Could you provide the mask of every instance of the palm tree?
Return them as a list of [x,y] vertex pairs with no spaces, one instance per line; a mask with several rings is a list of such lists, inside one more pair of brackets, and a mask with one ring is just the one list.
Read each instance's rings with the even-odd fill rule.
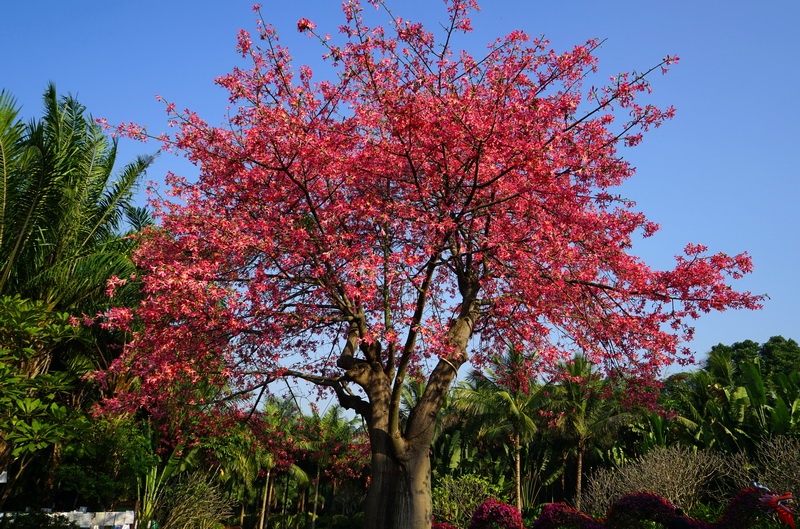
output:
[[[73,97],[58,97],[52,83],[44,92],[44,116],[39,120],[21,121],[15,99],[6,92],[0,92],[0,296],[40,303],[45,313],[66,313],[79,318],[84,314],[92,316],[109,308],[111,301],[106,291],[108,281],[114,277],[127,278],[135,271],[130,255],[135,242],[129,235],[151,221],[145,210],[132,206],[135,187],[153,157],[140,157],[117,173],[112,173],[117,151],[116,140],[110,140]],[[53,372],[61,374],[76,382],[60,404],[77,413],[89,406],[88,400],[98,398],[94,389],[81,376],[100,367],[106,367],[111,360],[107,343],[116,339],[98,326],[82,330],[81,339],[65,340],[41,352],[33,371],[33,363],[20,363],[21,374],[31,380],[45,381],[40,376]],[[135,285],[122,290],[122,302],[131,301],[137,295]],[[47,469],[58,467],[59,453],[56,443]]]
[[[105,302],[106,283],[111,276],[127,277],[135,270],[129,256],[134,243],[128,236],[151,221],[143,209],[133,207],[133,195],[138,182],[154,157],[140,157],[117,173],[113,172],[117,151],[117,140],[110,140],[86,113],[85,107],[70,96],[58,98],[52,83],[44,93],[44,117],[24,125],[19,119],[14,99],[4,92],[0,92],[0,294],[19,294],[26,298],[44,301],[52,308],[80,313]],[[125,220],[131,228],[122,230]]]
[[[497,359],[493,369],[487,369],[486,373],[475,371],[468,376],[467,381],[454,389],[454,407],[477,420],[481,426],[478,433],[479,437],[488,440],[510,440],[512,445],[514,466],[515,500],[517,508],[522,510],[523,506],[521,457],[523,445],[529,442],[538,430],[534,417],[540,408],[544,387],[531,381],[528,375],[522,373],[525,363],[525,357],[513,348],[509,348],[507,354]],[[531,385],[517,384],[523,378]]]
[[[310,461],[315,463],[315,474],[312,507],[311,528],[315,529],[319,498],[321,476],[323,469],[341,468],[344,464],[359,465],[359,460],[352,449],[357,438],[360,421],[357,417],[346,418],[344,408],[337,404],[331,406],[321,416],[316,410],[312,410],[312,416],[308,417],[307,432]],[[335,498],[337,479],[332,479],[332,498]],[[360,464],[367,465],[366,459]]]
[[675,398],[675,408],[683,418],[683,422],[691,436],[691,442],[701,448],[712,448],[730,453],[753,450],[767,425],[767,415],[765,386],[757,368],[751,361],[733,362],[730,351],[715,347],[709,354],[705,366],[682,377],[678,384],[671,384],[670,392]]
[[223,436],[216,436],[205,441],[204,448],[209,448],[213,453],[213,458],[216,463],[219,481],[224,484],[229,493],[229,498],[239,504],[239,525],[244,525],[245,514],[248,505],[256,500],[257,488],[256,483],[262,471],[268,475],[274,466],[274,459],[270,453],[263,449],[248,429],[244,425],[238,424]]
[[[78,318],[107,310],[113,301],[115,305],[133,304],[139,295],[135,284],[120,288],[116,300],[111,300],[106,290],[110,279],[127,279],[136,271],[130,256],[136,241],[130,236],[152,222],[146,210],[134,206],[134,191],[154,157],[139,157],[116,173],[117,141],[109,138],[87,113],[85,107],[71,96],[59,97],[52,83],[44,93],[44,114],[41,119],[22,123],[14,98],[0,91],[0,295],[19,295],[23,298],[41,302],[50,310],[66,312]],[[107,367],[111,360],[108,343],[118,340],[94,325],[86,343],[71,343],[51,353],[54,369],[73,372],[78,378],[95,369]],[[82,407],[85,396],[78,392],[69,406]]]
[[612,403],[600,395],[605,382],[595,370],[593,365],[585,356],[577,355],[571,360],[560,364],[562,375],[556,386],[552,402],[555,410],[561,414],[557,424],[558,431],[571,442],[570,452],[576,457],[575,507],[580,510],[585,457],[593,443],[604,437],[608,437],[612,432],[632,420],[632,415],[615,411]]

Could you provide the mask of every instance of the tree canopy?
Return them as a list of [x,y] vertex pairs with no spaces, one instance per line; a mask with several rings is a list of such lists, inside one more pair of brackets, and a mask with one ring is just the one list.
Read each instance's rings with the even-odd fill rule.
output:
[[[688,353],[681,345],[693,336],[692,320],[709,311],[758,307],[762,297],[734,290],[728,282],[752,270],[748,255],[710,254],[702,244],[688,244],[671,270],[655,270],[632,252],[635,238],[651,236],[659,228],[614,189],[635,173],[617,148],[639,144],[643,133],[672,117],[673,111],[640,101],[650,90],[649,75],[666,69],[678,59],[669,56],[644,73],[622,73],[605,86],[587,85],[597,66],[595,39],[561,53],[549,50],[547,41],[516,31],[491,43],[485,56],[476,57],[456,47],[456,38],[471,30],[469,12],[478,6],[471,0],[448,1],[449,20],[439,38],[419,24],[396,17],[382,1],[369,2],[386,14],[387,26],[370,25],[360,2],[352,0],[343,3],[344,21],[336,38],[317,32],[314,22],[301,18],[296,28],[319,42],[336,76],[317,80],[309,66],[294,66],[275,29],[260,21],[256,38],[241,30],[237,50],[253,64],[216,80],[230,92],[231,118],[221,126],[210,125],[193,112],[177,113],[173,103],[166,105],[178,132],[165,140],[199,166],[197,182],[169,174],[169,197],[152,201],[160,224],[146,231],[136,257],[144,273],[144,302],[135,311],[119,310],[108,315],[112,323],[138,330],[115,368],[141,377],[135,395],[122,395],[109,406],[144,406],[158,414],[189,403],[206,412],[212,400],[225,405],[282,377],[297,377],[335,390],[342,404],[366,417],[372,442],[372,482],[366,510],[368,523],[388,527],[427,527],[431,500],[414,496],[425,479],[436,414],[459,367],[468,361],[478,366],[509,345],[535,358],[529,376],[577,353],[632,380],[654,378],[664,366]],[[408,376],[428,376],[424,393],[401,428],[401,389]],[[145,133],[135,125],[122,131],[138,137]]]

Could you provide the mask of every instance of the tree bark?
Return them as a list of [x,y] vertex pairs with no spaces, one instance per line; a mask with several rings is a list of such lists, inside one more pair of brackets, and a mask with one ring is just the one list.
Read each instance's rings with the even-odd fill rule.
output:
[[266,481],[263,492],[261,510],[259,520],[259,529],[264,529],[266,523],[268,523],[269,511],[268,513],[269,503],[268,499],[270,488],[270,484],[271,470],[267,469]]
[[429,454],[427,450],[420,450],[401,461],[381,449],[373,450],[371,480],[365,506],[365,529],[429,529],[431,525],[432,509]]
[[[478,314],[476,299],[479,283],[466,281],[462,283],[464,299],[459,315],[453,322],[448,332],[447,340],[454,352],[446,357],[441,357],[430,375],[424,392],[409,414],[405,427],[401,429],[399,417],[401,391],[407,369],[415,347],[416,331],[411,332],[399,359],[392,352],[387,359],[382,358],[380,344],[359,343],[359,337],[367,334],[363,324],[351,324],[347,343],[336,365],[346,371],[346,379],[359,385],[367,395],[367,401],[336,391],[342,407],[354,409],[363,416],[368,425],[371,450],[371,480],[364,507],[366,529],[430,529],[432,521],[432,507],[430,449],[434,436],[439,413],[459,368],[467,359],[466,349]],[[416,317],[421,318],[425,297],[426,286],[420,295]],[[430,265],[428,273],[428,282],[432,276],[436,266]],[[363,353],[364,359],[356,359],[354,354],[357,349]]]
[[382,372],[374,372],[377,383],[367,385],[370,398],[369,430],[371,449],[371,480],[365,504],[365,529],[430,529],[432,513],[430,448],[434,435],[438,414],[447,391],[456,373],[456,361],[442,360],[432,372],[423,396],[411,412],[406,423],[405,430],[402,434],[397,426],[396,409],[400,402],[394,402],[389,385],[381,382]]
[[579,448],[577,452],[577,456],[576,485],[576,490],[575,509],[580,510],[581,509],[582,489],[583,457],[583,449]]

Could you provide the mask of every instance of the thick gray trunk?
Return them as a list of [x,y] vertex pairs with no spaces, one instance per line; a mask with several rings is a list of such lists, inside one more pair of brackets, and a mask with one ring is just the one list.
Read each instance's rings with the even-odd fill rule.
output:
[[[368,400],[356,402],[342,391],[337,392],[343,405],[357,410],[368,422],[371,448],[371,480],[364,508],[366,529],[430,529],[432,513],[430,466],[429,454],[439,412],[458,369],[467,360],[466,349],[477,314],[475,299],[478,287],[477,282],[471,289],[469,284],[463,285],[470,295],[465,295],[460,314],[448,332],[448,341],[458,353],[441,359],[430,375],[424,392],[409,414],[405,427],[401,428],[399,418],[400,397],[407,367],[414,349],[414,336],[410,337],[399,359],[390,354],[388,367],[384,366],[379,345],[358,345],[358,337],[366,333],[354,324],[348,337],[348,345],[336,365],[346,370],[347,380],[358,384],[367,394]],[[364,359],[355,359],[353,353],[359,349],[364,355]],[[424,292],[419,303],[420,312],[424,306]]]
[[420,451],[402,463],[385,454],[373,453],[371,480],[365,506],[365,529],[430,529],[432,510],[429,455],[427,451]]

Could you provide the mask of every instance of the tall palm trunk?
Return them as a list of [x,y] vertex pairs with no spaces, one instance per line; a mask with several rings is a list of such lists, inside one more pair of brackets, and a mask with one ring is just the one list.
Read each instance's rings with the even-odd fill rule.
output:
[[306,500],[308,493],[308,488],[302,491],[298,491],[298,495],[297,502],[295,522],[294,529],[299,529],[300,525],[301,519],[305,518],[304,514],[306,510]]
[[583,447],[579,447],[577,452],[576,477],[576,492],[575,507],[577,510],[581,510],[582,488],[583,462],[583,455],[584,451]]
[[317,510],[319,494],[320,472],[320,467],[321,466],[317,465],[316,479],[315,482],[314,495],[312,511],[311,529],[315,529],[316,527]]
[[262,502],[260,515],[259,522],[259,529],[264,529],[269,517],[269,500],[268,502],[269,497],[271,481],[270,479],[271,475],[271,469],[267,469],[266,481],[262,497]]
[[515,453],[515,492],[516,506],[518,510],[522,511],[523,506],[521,478],[521,441],[519,432],[515,431],[513,435],[513,442]]

